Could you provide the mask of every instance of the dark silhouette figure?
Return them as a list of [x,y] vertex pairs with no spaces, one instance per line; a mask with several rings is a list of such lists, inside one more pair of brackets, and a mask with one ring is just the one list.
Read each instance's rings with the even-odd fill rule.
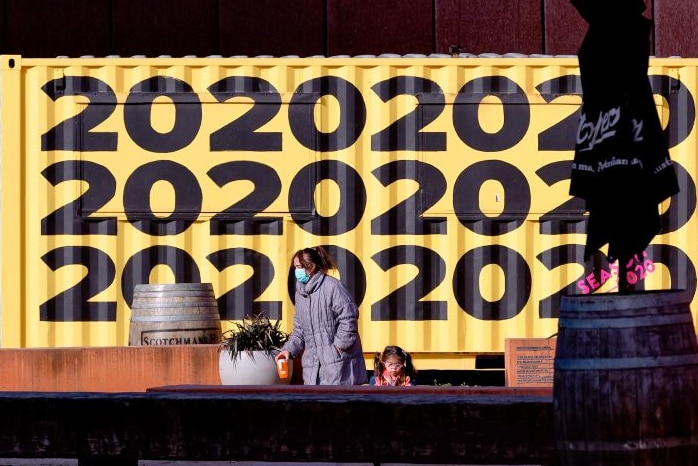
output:
[[588,29],[578,53],[583,93],[583,100],[576,138],[575,153],[571,176],[570,194],[585,199],[589,217],[584,257],[587,261],[597,249],[608,243],[608,262],[619,260],[619,291],[626,291],[625,266],[636,253],[640,257],[652,239],[660,230],[658,204],[679,191],[676,174],[670,158],[667,142],[655,106],[648,74],[651,22],[643,14],[645,7],[644,0],[570,0],[588,24]]

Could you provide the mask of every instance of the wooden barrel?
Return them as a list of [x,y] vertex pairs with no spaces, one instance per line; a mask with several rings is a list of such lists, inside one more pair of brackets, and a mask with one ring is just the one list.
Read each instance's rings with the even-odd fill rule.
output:
[[221,342],[221,327],[219,311],[211,283],[178,283],[174,284],[140,284],[135,286],[130,323],[129,346],[179,345],[196,344],[216,344]]
[[691,297],[683,290],[635,291],[629,294],[576,295],[562,297],[554,367],[553,396],[553,411],[556,442],[562,466],[675,465],[698,465],[698,350],[695,330],[689,307]]

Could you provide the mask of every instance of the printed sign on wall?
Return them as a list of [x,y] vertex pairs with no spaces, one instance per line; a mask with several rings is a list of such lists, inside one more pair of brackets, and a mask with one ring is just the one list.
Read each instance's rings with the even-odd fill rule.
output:
[[[223,324],[261,311],[291,328],[293,311],[290,255],[303,246],[326,245],[339,262],[338,273],[360,304],[362,339],[368,352],[393,342],[418,353],[478,353],[503,351],[505,338],[530,338],[554,334],[562,293],[612,292],[617,279],[617,264],[609,264],[601,252],[586,264],[582,258],[586,228],[583,202],[567,194],[581,95],[578,67],[575,59],[95,59],[43,60],[2,57],[3,162],[13,149],[18,159],[3,165],[3,286],[2,331],[2,346],[126,345],[134,286],[142,283],[213,282]],[[695,65],[693,61],[652,62],[650,79],[681,184],[681,193],[661,205],[662,230],[644,254],[630,263],[628,280],[638,288],[685,288],[695,293],[695,246],[687,240],[695,229]],[[12,213],[23,213],[13,225],[7,219]]]

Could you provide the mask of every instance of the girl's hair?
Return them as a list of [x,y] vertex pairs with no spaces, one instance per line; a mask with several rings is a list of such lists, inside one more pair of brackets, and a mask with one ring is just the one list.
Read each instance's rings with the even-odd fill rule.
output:
[[376,352],[374,358],[374,375],[377,379],[382,376],[382,374],[385,369],[385,360],[391,357],[397,357],[403,364],[403,371],[399,378],[398,383],[403,384],[408,375],[413,383],[415,381],[418,372],[416,368],[414,367],[410,353],[397,346],[387,345],[382,352]]
[[321,271],[326,272],[337,268],[336,264],[332,256],[321,246],[315,246],[317,247],[306,248],[298,250],[293,256],[292,261],[297,258],[302,265],[307,268],[312,264],[314,264],[317,271]]

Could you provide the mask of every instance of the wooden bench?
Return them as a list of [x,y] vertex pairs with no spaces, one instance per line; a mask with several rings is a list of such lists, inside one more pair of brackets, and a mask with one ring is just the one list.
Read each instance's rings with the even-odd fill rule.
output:
[[404,463],[425,464],[557,464],[552,417],[552,395],[549,389],[534,388],[417,386],[413,387],[368,387],[174,385],[149,388],[145,393],[29,392],[0,392],[0,458],[77,458],[79,466],[137,466],[138,460],[219,461]]

